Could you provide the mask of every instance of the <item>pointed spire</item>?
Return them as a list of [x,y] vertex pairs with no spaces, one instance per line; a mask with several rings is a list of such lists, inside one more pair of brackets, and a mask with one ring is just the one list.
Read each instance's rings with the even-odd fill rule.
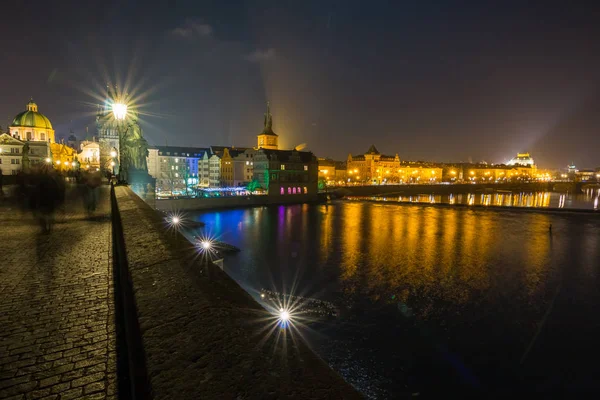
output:
[[267,101],[267,109],[265,114],[264,115],[264,128],[261,134],[266,134],[275,135],[275,134],[272,129],[272,116],[270,110],[270,103],[271,102]]
[[368,148],[367,154],[380,154],[379,152],[373,144],[372,144],[369,149]]

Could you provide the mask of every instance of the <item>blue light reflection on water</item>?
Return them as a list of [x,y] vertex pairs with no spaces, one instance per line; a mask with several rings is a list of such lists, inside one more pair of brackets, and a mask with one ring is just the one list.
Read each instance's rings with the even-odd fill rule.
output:
[[[420,388],[437,383],[474,386],[476,381],[487,387],[498,387],[510,374],[497,371],[519,370],[519,363],[560,284],[560,291],[547,324],[553,328],[528,355],[527,371],[553,378],[560,363],[572,361],[574,346],[586,357],[600,356],[597,350],[583,349],[600,329],[589,317],[598,311],[600,300],[595,284],[598,276],[600,249],[600,217],[593,215],[530,213],[424,206],[416,207],[385,203],[337,202],[330,205],[297,205],[203,212],[196,217],[206,223],[205,229],[243,250],[226,258],[226,271],[254,296],[263,288],[332,301],[343,311],[337,323],[318,325],[319,333],[312,342],[315,348],[333,367],[371,398],[393,398],[415,387]],[[421,363],[432,347],[441,361],[433,367]],[[563,346],[572,331],[582,333],[576,344]],[[440,382],[424,379],[431,367]]]

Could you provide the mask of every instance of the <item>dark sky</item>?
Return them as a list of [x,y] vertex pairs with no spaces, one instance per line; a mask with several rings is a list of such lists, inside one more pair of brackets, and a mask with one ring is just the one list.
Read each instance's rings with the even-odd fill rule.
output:
[[144,134],[152,144],[254,146],[256,134],[261,130],[265,100],[271,100],[275,129],[284,148],[304,143],[318,155],[344,159],[348,153],[362,153],[374,142],[380,151],[411,160],[504,162],[518,151],[529,151],[542,167],[562,167],[572,160],[580,167],[600,167],[600,7],[590,8],[595,2],[557,2],[556,6],[531,1],[355,1],[349,0],[165,1],[137,0],[121,1],[2,1],[0,88],[0,124],[4,127],[32,96],[60,135],[73,129],[79,137],[85,136],[86,125],[93,129],[93,114],[107,80],[129,88],[142,112]]

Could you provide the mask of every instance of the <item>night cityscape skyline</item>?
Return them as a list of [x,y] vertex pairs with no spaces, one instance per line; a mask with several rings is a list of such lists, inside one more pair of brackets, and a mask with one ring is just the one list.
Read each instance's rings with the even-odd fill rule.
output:
[[106,0],[98,3],[67,0],[4,0],[1,41],[4,57],[0,67],[0,324],[0,399],[337,399],[480,398],[541,397],[587,398],[600,391],[599,368],[600,184],[600,15],[592,3],[448,0],[420,2],[348,0]]
[[[12,28],[10,20],[2,44],[10,43],[16,63],[3,63],[4,89],[13,95],[0,100],[3,128],[31,96],[54,122],[58,136],[67,136],[71,128],[80,138],[93,123],[93,116],[107,80],[137,88],[144,132],[151,144],[193,146],[210,145],[249,146],[259,128],[266,99],[272,102],[275,129],[280,135],[283,149],[303,143],[316,154],[344,160],[348,153],[359,153],[374,143],[406,159],[446,162],[470,161],[504,162],[518,152],[529,151],[543,167],[562,168],[570,162],[593,169],[599,160],[589,149],[599,144],[597,74],[600,61],[592,38],[596,28],[586,10],[541,9],[515,4],[492,7],[467,3],[459,5],[367,6],[360,2],[312,2],[278,6],[275,2],[241,3],[239,7],[226,7],[218,2],[178,3],[178,7],[139,8],[134,1],[121,6],[113,1],[84,10],[75,6],[57,10],[45,2],[9,4],[12,16],[35,4],[41,12],[32,15],[27,33]],[[39,52],[26,51],[31,40],[36,42]],[[51,20],[63,29],[47,31]]]

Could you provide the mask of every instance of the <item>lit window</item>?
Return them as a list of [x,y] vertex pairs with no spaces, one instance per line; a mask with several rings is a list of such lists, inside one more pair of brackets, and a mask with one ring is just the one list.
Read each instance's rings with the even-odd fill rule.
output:
[[304,165],[304,170],[307,171],[308,171],[308,166],[306,165]]
[[176,157],[175,162],[178,163],[179,161],[178,157],[177,159]]
[[46,137],[45,139],[45,133],[41,133],[40,135],[40,139],[43,141],[45,141]]
[[249,161],[246,161],[246,165],[249,165],[250,164]]
[[283,164],[281,164],[281,168],[280,166],[281,170],[285,170],[285,165]]
[[292,192],[290,187],[289,186],[287,190],[289,195],[290,194],[292,193]]
[[292,193],[295,194],[296,194],[296,190],[295,186],[292,190]]
[[304,187],[303,190],[304,190],[304,194],[307,194],[307,187]]
[[301,188],[299,187],[297,187],[297,193],[299,194],[303,193],[301,191]]
[[179,177],[179,174],[177,173],[175,173],[175,177]]
[[280,195],[284,195],[285,193],[285,191],[283,187],[281,187],[280,190]]

